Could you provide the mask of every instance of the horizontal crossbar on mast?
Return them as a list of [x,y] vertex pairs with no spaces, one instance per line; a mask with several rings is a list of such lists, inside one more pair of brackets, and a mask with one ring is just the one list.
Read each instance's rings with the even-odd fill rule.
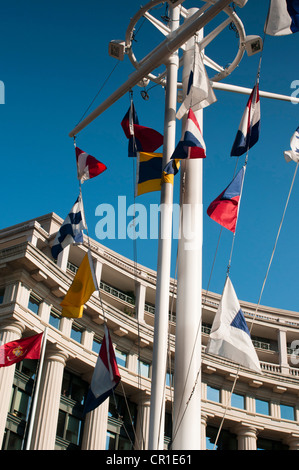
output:
[[147,60],[112,94],[69,133],[69,137],[74,137],[82,130],[113,104],[117,101],[149,74],[158,67],[167,61],[171,54],[177,50],[199,30],[203,28],[207,24],[215,17],[226,7],[231,3],[231,0],[220,0],[213,5],[203,14],[199,11],[193,14],[188,21],[187,21],[176,30],[176,34],[166,38],[156,50],[156,52]]

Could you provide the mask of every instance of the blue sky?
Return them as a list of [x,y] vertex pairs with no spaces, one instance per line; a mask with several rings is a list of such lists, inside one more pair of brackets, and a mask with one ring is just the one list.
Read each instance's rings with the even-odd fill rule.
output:
[[[0,31],[0,78],[5,86],[5,104],[0,105],[2,181],[2,213],[0,229],[51,212],[56,212],[64,219],[78,196],[73,140],[67,135],[79,121],[94,98],[101,89],[89,112],[97,106],[127,79],[134,69],[128,58],[118,63],[108,55],[108,44],[111,39],[123,39],[131,17],[139,10],[140,0],[105,2],[94,0],[53,0],[3,1],[0,7],[1,26]],[[257,303],[259,297],[296,165],[284,162],[283,151],[288,150],[291,136],[299,124],[299,105],[275,100],[261,99],[261,131],[259,143],[250,151],[232,261],[231,278],[239,299]],[[126,196],[127,206],[133,203],[134,163],[127,156],[127,141],[119,124],[130,105],[128,93],[77,136],[77,145],[105,163],[109,169],[102,175],[83,184],[83,192],[86,216],[90,236],[96,238],[95,229],[99,218],[94,214],[97,206],[104,203],[110,204],[117,210],[118,196]],[[205,215],[208,204],[231,182],[236,160],[230,157],[230,151],[248,96],[216,90],[217,102],[204,110],[204,137],[207,149],[207,157],[204,162],[203,195],[204,204],[203,231],[203,289],[207,287],[221,227]],[[299,181],[297,176],[261,302],[265,305],[299,311],[298,271],[299,255],[297,248]],[[296,91],[292,86],[299,79],[298,50],[299,34],[278,38],[266,37],[262,61],[260,89],[288,95]],[[160,86],[148,87],[149,101],[142,100],[139,87],[133,88],[134,100],[140,123],[163,133],[164,107],[164,92]],[[237,10],[247,33],[262,36],[268,5],[267,1],[249,0],[245,7]],[[232,233],[223,229],[210,285],[210,291],[222,293],[232,240]],[[233,31],[228,30],[206,49],[206,53],[224,66],[235,57],[237,40]],[[245,55],[240,65],[224,82],[251,88],[254,84],[259,57]],[[164,37],[144,24],[138,32],[134,46],[139,59]],[[137,262],[156,270],[157,258],[157,241],[137,240]],[[103,240],[103,244],[132,259],[134,255],[134,242],[129,237],[125,240]],[[160,203],[159,193],[151,193],[135,201],[146,205]],[[202,2],[185,0],[186,8],[200,6]],[[179,178],[176,178],[174,202],[178,202]],[[176,248],[174,243],[172,269],[174,275]],[[180,136],[180,123],[178,123],[177,140]],[[245,161],[240,157],[239,166]],[[166,13],[163,5],[161,15]]]

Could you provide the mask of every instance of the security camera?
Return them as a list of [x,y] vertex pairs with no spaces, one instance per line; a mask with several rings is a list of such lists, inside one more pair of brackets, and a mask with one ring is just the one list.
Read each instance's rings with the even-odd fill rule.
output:
[[125,51],[125,41],[119,40],[111,40],[109,44],[108,52],[110,56],[115,58],[119,60],[123,60],[124,59]]
[[263,42],[261,38],[261,37],[254,35],[249,35],[251,36],[246,36],[244,43],[246,52],[247,52],[248,56],[251,56],[261,51],[263,47]]

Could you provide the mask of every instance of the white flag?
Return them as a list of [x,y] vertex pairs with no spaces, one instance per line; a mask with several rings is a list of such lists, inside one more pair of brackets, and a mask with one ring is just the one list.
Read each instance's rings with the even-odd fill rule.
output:
[[290,141],[291,150],[287,151],[284,152],[284,157],[287,162],[291,161],[292,160],[296,162],[299,162],[299,126],[294,133]]
[[256,372],[261,373],[259,361],[251,339],[249,330],[246,323],[244,315],[241,309],[234,289],[229,277],[227,277],[223,293],[212,327],[208,344],[206,349],[206,353],[213,354],[229,359],[239,364]]
[[211,85],[201,56],[201,52],[197,43],[196,42],[195,47],[194,56],[190,74],[188,88],[186,97],[179,109],[176,115],[177,119],[181,119],[188,111],[190,108],[194,111],[201,109],[208,106],[213,103],[217,100]]

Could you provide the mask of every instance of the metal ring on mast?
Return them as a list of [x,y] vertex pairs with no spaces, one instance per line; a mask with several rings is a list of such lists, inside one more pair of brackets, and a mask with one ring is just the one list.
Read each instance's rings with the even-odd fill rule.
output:
[[[240,19],[232,8],[227,7],[223,10],[229,17],[211,32],[201,41],[199,41],[199,45],[203,49],[218,36],[219,33],[232,23],[233,23],[238,34],[239,40],[238,51],[233,61],[224,68],[204,55],[204,63],[219,72],[209,79],[215,83],[230,75],[240,62],[245,52],[245,44],[246,34],[243,24]],[[132,44],[136,25],[139,20],[144,17],[151,21],[150,10],[160,4],[167,3],[165,0],[152,0],[145,5],[141,7],[139,11],[132,17],[127,29],[125,41],[126,52],[132,64],[137,70],[147,58],[154,53],[154,50],[141,60],[137,60],[132,48]],[[158,75],[150,74],[143,80],[142,87],[150,81],[163,85],[165,84],[165,71]],[[206,2],[199,10],[203,13],[216,1],[212,0],[202,0]],[[170,29],[157,20],[155,21],[160,24],[158,28],[165,35],[171,34]],[[188,11],[180,4],[180,15],[184,18],[188,16]],[[181,87],[180,82],[177,87]]]

